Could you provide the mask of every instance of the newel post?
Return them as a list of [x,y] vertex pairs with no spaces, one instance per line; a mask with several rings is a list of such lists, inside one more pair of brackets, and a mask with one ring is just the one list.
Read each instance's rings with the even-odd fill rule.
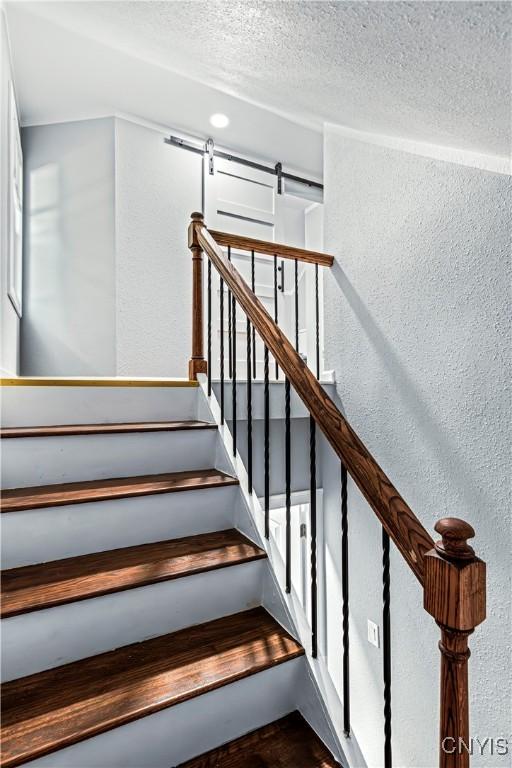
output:
[[191,216],[191,221],[188,230],[188,246],[192,253],[192,354],[189,363],[189,380],[196,380],[198,373],[207,373],[207,363],[203,355],[203,312],[202,251],[197,238],[196,226],[203,223],[203,214],[195,211]]
[[477,557],[466,541],[475,535],[473,528],[467,523],[456,518],[446,518],[437,522],[434,529],[443,537],[425,557],[424,588],[424,607],[435,619],[441,630],[439,648],[441,653],[439,761],[440,768],[469,768],[470,748],[469,717],[468,665],[469,655],[468,638],[476,626],[485,619],[486,590],[485,586],[486,570],[485,563]]

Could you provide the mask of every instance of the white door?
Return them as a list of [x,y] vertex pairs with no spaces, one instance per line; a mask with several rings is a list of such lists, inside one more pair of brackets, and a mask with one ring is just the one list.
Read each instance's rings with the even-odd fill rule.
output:
[[[268,241],[275,241],[276,218],[277,177],[234,161],[215,158],[214,175],[210,174],[205,162],[205,220],[208,228]],[[255,283],[255,292],[271,316],[275,317],[274,258],[256,253],[254,261]],[[214,378],[219,378],[220,362],[220,312],[219,277],[213,268],[212,273],[212,374]],[[237,307],[236,318],[237,376],[243,379],[246,375],[246,352],[247,348],[246,319],[241,309]],[[251,255],[248,251],[231,250],[232,261],[249,285],[252,281],[251,268]],[[229,375],[231,356],[228,349],[229,324],[233,328],[226,289],[224,289],[224,368],[225,376]],[[256,378],[263,378],[263,347],[256,334]],[[277,290],[277,314],[280,326],[289,314],[285,308],[283,291]],[[271,377],[275,377],[275,366],[271,364],[270,369]],[[279,286],[281,281],[279,270],[278,275]]]
[[[204,163],[205,219],[208,228],[268,241],[274,241],[298,247],[322,250],[318,230],[317,219],[322,207],[297,196],[277,193],[277,176],[249,167],[235,161],[215,158],[213,176],[209,172],[208,163]],[[315,326],[314,265],[298,263],[299,351],[308,362],[312,370],[316,371],[316,335]],[[279,325],[295,345],[295,266],[293,261],[277,259],[277,316]],[[255,253],[255,293],[273,318],[276,313],[274,282],[274,258]],[[220,350],[219,277],[213,268],[212,276],[212,377],[218,379],[220,370]],[[236,322],[237,340],[236,344],[237,376],[244,379],[246,375],[246,318],[238,308]],[[230,311],[225,288],[224,293],[224,372],[226,377],[230,376],[232,363],[228,342],[230,322]],[[232,261],[249,285],[251,285],[251,253],[232,249],[231,255]],[[263,344],[256,342],[256,378],[263,378]],[[270,376],[275,379],[277,369],[271,359]],[[320,289],[323,281],[320,267]],[[312,214],[312,208],[320,210]]]

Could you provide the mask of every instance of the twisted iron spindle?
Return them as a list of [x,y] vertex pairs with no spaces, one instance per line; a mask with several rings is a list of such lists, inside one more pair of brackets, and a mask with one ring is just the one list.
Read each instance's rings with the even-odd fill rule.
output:
[[232,309],[233,330],[232,349],[232,428],[233,450],[233,456],[236,456],[237,444],[237,370],[236,357],[237,353],[236,324],[236,301],[233,294],[231,303]]
[[[255,329],[253,326],[252,331],[252,356],[253,374],[253,378],[256,380],[257,376],[256,343],[256,336]],[[255,292],[255,253],[253,249],[251,252],[251,288],[254,294]]]
[[269,457],[269,438],[270,416],[269,389],[269,352],[267,346],[264,344],[264,502],[265,524],[265,538],[269,540],[270,532],[270,495],[269,466],[270,462]]
[[[228,310],[228,378],[232,378],[232,364],[233,366],[232,357],[232,303],[231,298],[232,294],[230,289],[228,288],[227,296]],[[227,253],[228,261],[231,261],[231,246],[228,246]]]
[[382,557],[383,573],[383,667],[384,693],[384,768],[392,768],[391,722],[391,643],[390,620],[390,541],[389,536],[382,527],[382,543],[383,553]]
[[[274,254],[274,320],[277,326],[278,324],[278,293],[277,270],[277,256],[278,255]],[[277,361],[275,363],[275,377],[277,381],[279,377],[279,369]]]
[[221,420],[221,424],[224,424],[224,404],[225,400],[224,385],[224,282],[222,277],[220,277],[220,398]]
[[348,537],[347,470],[343,463],[341,465],[341,531],[342,559],[341,563],[342,569],[342,626],[343,648],[343,726],[345,736],[350,736],[351,729],[350,722],[350,686],[349,663],[349,588]]
[[208,397],[211,397],[212,387],[212,365],[211,330],[212,311],[211,286],[211,261],[208,257],[207,272],[207,375]]
[[310,415],[310,535],[311,557],[311,631],[312,653],[313,658],[317,657],[318,642],[317,641],[317,516],[316,493],[316,426],[314,418]]
[[247,412],[247,464],[248,486],[248,492],[252,494],[252,476],[253,472],[252,463],[252,374],[251,353],[252,349],[251,336],[251,324],[249,318],[247,318],[246,325],[246,361],[247,365],[246,372],[246,390],[247,394],[246,398]]
[[286,572],[286,583],[285,588],[287,593],[291,593],[291,445],[290,412],[290,382],[287,376],[285,379],[285,482],[286,488],[285,493],[286,503],[286,519],[285,523],[286,535],[286,552],[285,556]]
[[315,267],[315,327],[316,349],[316,376],[318,380],[320,377],[320,345],[319,322],[319,282],[318,265],[316,262]]
[[299,347],[299,304],[298,281],[298,262],[296,258],[294,261],[294,270],[295,292],[295,348],[298,353]]

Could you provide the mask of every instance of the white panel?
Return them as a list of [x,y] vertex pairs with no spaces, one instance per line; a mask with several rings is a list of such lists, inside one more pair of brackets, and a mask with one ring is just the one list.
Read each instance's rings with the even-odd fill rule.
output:
[[225,488],[217,488],[80,504],[11,513],[2,515],[2,565],[3,569],[29,564],[149,542],[163,540],[233,527],[234,513],[233,504],[239,492],[239,487],[232,486]]
[[263,561],[255,561],[102,596],[2,620],[2,674],[5,681],[101,653],[121,646],[178,630],[257,606],[261,601],[263,571],[268,565]]
[[276,176],[248,167],[236,162],[215,158],[215,172],[213,176],[209,174],[207,164],[205,164],[205,204],[207,225],[211,228],[265,240],[274,240],[276,181]]
[[194,387],[102,387],[58,386],[54,387],[42,386],[6,386],[1,388],[1,426],[28,426],[149,421],[168,420],[184,420],[196,418],[198,389]]
[[252,219],[248,220],[227,215],[225,209],[219,208],[216,212],[216,222],[215,227],[220,230],[230,233],[267,241],[274,241],[274,228],[266,223]]
[[[272,221],[274,210],[274,183],[263,183],[259,181],[254,181],[251,177],[251,169],[246,169],[250,172],[244,175],[241,169],[238,173],[235,167],[227,172],[217,171],[217,208],[224,210],[230,210],[248,216],[258,217],[267,221]],[[269,175],[269,180],[273,179]]]
[[24,764],[28,768],[128,768],[169,768],[275,720],[294,710],[297,692],[301,687],[305,672],[303,659],[295,659],[170,708],[107,732],[32,762]]
[[123,477],[210,468],[214,466],[217,431],[212,429],[201,430],[196,429],[171,432],[155,432],[120,434],[86,435],[60,437],[8,438],[2,442],[1,488],[25,487],[86,480]]
[[105,118],[23,128],[25,168],[24,258],[26,274],[21,349],[21,372],[25,375],[82,376],[116,374],[115,271],[116,267],[115,236],[115,190],[114,175],[115,147],[113,118]]

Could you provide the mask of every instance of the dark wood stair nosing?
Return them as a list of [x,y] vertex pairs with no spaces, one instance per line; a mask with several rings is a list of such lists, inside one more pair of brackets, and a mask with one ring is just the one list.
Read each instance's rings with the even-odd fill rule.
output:
[[[158,474],[94,480],[10,489],[5,489],[1,492],[0,505],[0,512],[7,513],[84,503],[114,500],[119,499],[214,488],[240,484],[239,479],[220,470],[210,468]],[[194,478],[197,480],[188,484],[183,483]],[[51,493],[56,494],[52,498]]]
[[[2,581],[0,618],[4,619],[19,616],[38,611],[152,585],[212,571],[258,561],[267,558],[266,552],[236,529],[228,529],[223,531],[186,536],[178,539],[149,543],[71,557],[45,563],[17,567],[0,572]],[[40,580],[46,570],[50,575],[58,569],[63,570],[68,569],[68,579],[73,578],[73,565],[77,578],[94,580],[95,575],[100,579],[101,571],[92,571],[88,574],[80,573],[80,566],[94,565],[95,560],[99,565],[113,560],[114,568],[119,561],[119,571],[123,570],[121,562],[132,554],[138,555],[167,547],[172,553],[172,544],[178,553],[146,560],[147,565],[160,564],[188,556],[190,563],[179,570],[139,577],[136,572],[131,581],[107,586],[85,589],[74,594],[63,592],[38,603],[29,604],[23,608],[19,602],[17,608],[9,609],[7,598],[10,590],[5,588],[5,583],[24,578],[30,580],[31,574],[35,581],[34,588],[44,589],[45,584]],[[228,548],[238,545],[250,551],[231,554]],[[210,562],[205,559],[212,550],[219,553],[217,558]],[[140,568],[144,561],[138,559],[130,566],[135,569]],[[179,552],[180,546],[189,547],[189,551]],[[200,547],[205,542],[209,544],[210,549]],[[54,579],[47,582],[49,587],[58,580]],[[223,559],[221,553],[223,547],[227,556]],[[29,585],[19,589],[30,589]],[[196,556],[196,565],[192,562]],[[192,550],[195,543],[196,551]]]
[[86,436],[113,434],[123,434],[185,431],[190,430],[194,431],[206,429],[210,430],[218,428],[216,423],[197,420],[177,420],[171,421],[125,422],[78,424],[13,427],[0,427],[0,439],[47,437]]

